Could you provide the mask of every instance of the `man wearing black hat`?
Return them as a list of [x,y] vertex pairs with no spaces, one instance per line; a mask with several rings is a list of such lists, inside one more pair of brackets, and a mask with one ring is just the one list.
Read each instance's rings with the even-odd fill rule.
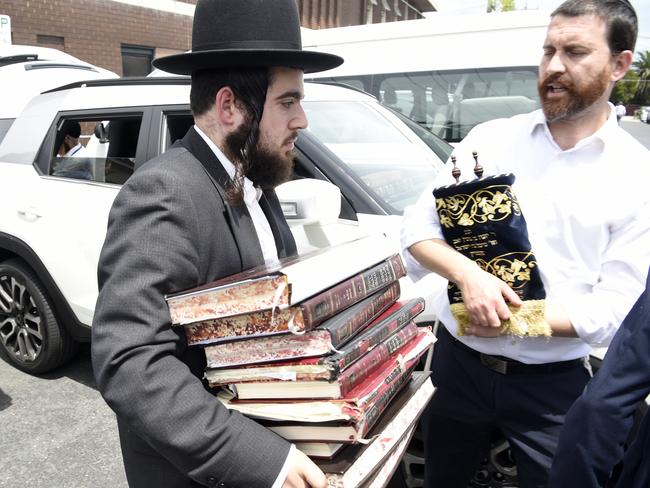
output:
[[159,59],[153,65],[166,71],[192,75],[190,102],[196,125],[169,151],[142,166],[124,185],[111,210],[107,235],[98,269],[99,295],[93,325],[93,365],[99,390],[116,414],[125,467],[129,486],[156,487],[210,486],[235,487],[283,487],[326,486],[325,477],[309,459],[284,440],[249,419],[222,407],[201,381],[205,360],[202,349],[188,348],[183,331],[172,328],[164,296],[297,252],[273,188],[291,176],[294,143],[299,130],[308,125],[300,102],[303,95],[303,73],[333,68],[343,61],[334,55],[302,51],[297,10],[294,0],[198,0],[193,25],[192,52]]

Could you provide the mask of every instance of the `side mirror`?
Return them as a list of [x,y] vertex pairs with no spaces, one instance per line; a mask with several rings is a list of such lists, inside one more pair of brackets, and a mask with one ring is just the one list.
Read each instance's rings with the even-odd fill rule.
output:
[[341,209],[341,193],[339,188],[331,183],[321,180],[304,178],[293,180],[278,186],[276,190],[285,217],[290,225],[306,225],[318,222],[323,223],[329,223],[337,220]]
[[94,130],[94,134],[101,144],[105,144],[105,143],[109,142],[108,135],[108,131],[106,127],[104,126],[103,122],[98,122],[95,127]]
[[298,179],[282,184],[276,188],[276,193],[279,199],[285,217],[295,238],[299,254],[351,240],[360,237],[361,233],[358,223],[339,219],[341,207],[341,193],[339,188],[331,183],[325,181],[313,179]]

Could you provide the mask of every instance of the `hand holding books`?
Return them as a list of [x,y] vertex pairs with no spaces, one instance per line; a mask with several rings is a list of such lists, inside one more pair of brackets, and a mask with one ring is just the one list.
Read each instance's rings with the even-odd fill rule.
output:
[[[460,172],[456,165],[456,159],[452,155],[452,174],[456,180],[455,184],[438,188],[433,191],[441,227],[446,242],[454,249],[476,263],[481,269],[506,283],[523,301],[522,307],[510,307],[511,317],[502,321],[500,333],[522,336],[551,336],[550,327],[544,319],[544,303],[545,293],[535,258],[529,241],[526,223],[512,188],[515,178],[513,174],[482,177],[483,169],[478,162],[478,155],[474,152],[476,181],[459,182]],[[471,333],[470,315],[464,303],[461,291],[457,284],[449,282],[448,293],[452,312],[458,323],[458,336]]]

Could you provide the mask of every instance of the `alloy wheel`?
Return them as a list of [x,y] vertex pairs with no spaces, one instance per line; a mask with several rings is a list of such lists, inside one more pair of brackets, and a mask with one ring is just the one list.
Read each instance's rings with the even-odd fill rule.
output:
[[42,352],[43,342],[43,325],[41,315],[35,302],[34,298],[24,283],[20,283],[15,277],[3,273],[0,277],[0,340],[7,354],[11,355],[16,362],[23,363],[30,363],[35,361]]

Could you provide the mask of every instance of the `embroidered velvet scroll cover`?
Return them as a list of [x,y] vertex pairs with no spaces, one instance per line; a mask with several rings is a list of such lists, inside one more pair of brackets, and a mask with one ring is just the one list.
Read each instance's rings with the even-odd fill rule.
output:
[[[522,307],[511,306],[512,317],[503,322],[504,334],[523,336],[549,336],[551,331],[544,319],[544,303],[545,293],[535,258],[530,244],[525,220],[511,187],[516,177],[512,174],[502,174],[449,185],[433,190],[442,232],[447,243],[457,251],[472,260],[485,271],[504,281],[525,301]],[[461,293],[456,284],[449,282],[448,293],[452,312],[458,323],[457,335],[465,335],[470,323],[469,315],[463,303]]]

